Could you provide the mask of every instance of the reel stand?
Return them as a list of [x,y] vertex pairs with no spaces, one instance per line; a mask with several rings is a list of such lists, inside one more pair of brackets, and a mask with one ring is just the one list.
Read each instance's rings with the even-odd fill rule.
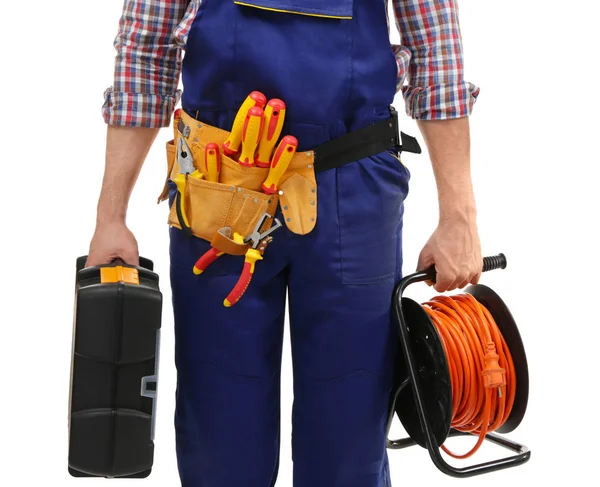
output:
[[[388,436],[394,415],[397,414],[409,437],[398,440],[387,440],[387,449],[396,450],[416,445],[427,449],[436,467],[444,473],[454,477],[464,478],[524,464],[530,459],[531,451],[525,446],[489,432],[485,439],[516,453],[511,456],[492,461],[460,468],[449,465],[441,455],[440,448],[448,437],[472,435],[451,429],[452,409],[452,391],[447,359],[440,337],[433,323],[421,305],[409,298],[403,297],[406,288],[412,284],[429,280],[435,281],[435,267],[426,271],[408,275],[397,284],[393,298],[393,314],[399,331],[400,349],[404,358],[397,361],[395,391],[390,402],[387,430]],[[479,284],[468,287],[465,292],[470,294],[490,312],[504,338],[513,358],[516,375],[516,397],[510,416],[498,431],[503,434],[513,431],[521,423],[527,407],[529,387],[528,367],[524,347],[516,324],[508,308],[497,294],[488,287]],[[506,258],[502,253],[497,256],[484,258],[484,272],[506,267]]]

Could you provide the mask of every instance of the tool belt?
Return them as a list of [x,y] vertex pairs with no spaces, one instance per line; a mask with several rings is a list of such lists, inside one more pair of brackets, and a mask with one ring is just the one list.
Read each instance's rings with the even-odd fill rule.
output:
[[[315,173],[338,167],[354,161],[380,153],[391,148],[396,150],[417,153],[422,152],[415,138],[399,132],[397,111],[390,106],[390,118],[329,141],[312,150],[296,153],[278,185],[278,192],[269,196],[261,191],[261,185],[268,176],[269,168],[245,167],[223,154],[219,183],[191,177],[187,179],[184,204],[192,235],[211,242],[214,246],[234,255],[242,255],[246,247],[237,248],[230,239],[228,250],[222,248],[224,243],[220,229],[227,228],[229,232],[248,236],[266,213],[274,217],[279,204],[282,211],[285,225],[292,232],[301,235],[307,234],[314,229],[317,219],[317,187]],[[178,137],[184,137],[191,150],[196,169],[203,170],[206,143],[215,143],[221,146],[228,138],[229,132],[204,123],[182,110],[180,121],[175,124],[175,138],[167,143],[168,174],[164,189],[158,200],[159,204],[169,197],[169,180],[173,180],[180,170],[176,155]],[[169,225],[182,229],[174,201],[171,207],[168,219]],[[272,217],[264,222],[263,231],[268,229],[273,221]],[[220,241],[219,246],[215,246],[215,239]]]

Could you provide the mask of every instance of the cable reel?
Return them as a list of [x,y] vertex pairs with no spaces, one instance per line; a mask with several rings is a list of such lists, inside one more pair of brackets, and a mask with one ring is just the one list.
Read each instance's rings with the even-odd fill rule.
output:
[[[397,284],[393,298],[393,315],[399,334],[399,349],[394,390],[390,402],[387,429],[387,449],[395,450],[417,445],[427,449],[437,469],[453,477],[468,477],[523,464],[530,459],[531,452],[527,447],[498,435],[514,431],[522,421],[527,407],[529,388],[528,366],[524,347],[515,320],[503,300],[489,287],[479,284],[467,287],[461,295],[436,297],[422,305],[403,295],[408,286],[418,282],[435,281],[435,267],[407,276]],[[474,453],[485,439],[510,450],[515,454],[509,457],[461,468],[455,467],[446,462],[441,453],[440,448],[455,458],[467,458]],[[453,454],[443,445],[447,438],[461,435],[475,435],[481,437],[472,451],[463,455]],[[483,272],[506,268],[506,256],[500,255],[484,258]],[[410,438],[390,441],[389,432],[396,414]]]

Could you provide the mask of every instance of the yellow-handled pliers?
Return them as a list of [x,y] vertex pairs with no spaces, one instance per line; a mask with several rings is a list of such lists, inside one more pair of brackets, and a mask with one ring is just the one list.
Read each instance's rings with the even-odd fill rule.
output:
[[177,144],[177,159],[179,167],[179,172],[173,180],[177,187],[178,191],[176,199],[176,210],[180,225],[184,233],[188,236],[192,235],[190,226],[185,209],[185,195],[187,179],[189,177],[200,179],[204,177],[203,173],[195,168],[192,153],[184,137],[180,134]]

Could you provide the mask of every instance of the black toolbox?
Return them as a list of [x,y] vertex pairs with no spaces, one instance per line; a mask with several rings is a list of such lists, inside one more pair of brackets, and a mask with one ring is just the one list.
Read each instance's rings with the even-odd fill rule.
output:
[[152,260],[141,258],[139,268],[119,263],[104,266],[84,268],[87,257],[77,258],[77,265],[69,414],[69,473],[75,477],[146,478],[152,471],[154,453],[154,433],[162,304],[158,275],[154,273]]

